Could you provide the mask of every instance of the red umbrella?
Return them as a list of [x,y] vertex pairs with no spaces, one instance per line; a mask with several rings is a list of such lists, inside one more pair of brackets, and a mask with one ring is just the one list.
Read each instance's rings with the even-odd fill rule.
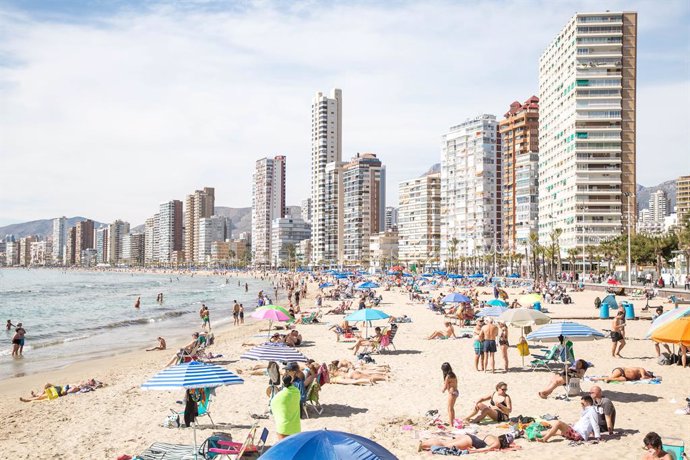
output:
[[611,278],[612,279],[607,280],[607,284],[612,285],[617,285],[615,286],[621,285],[620,281],[619,281],[615,279]]

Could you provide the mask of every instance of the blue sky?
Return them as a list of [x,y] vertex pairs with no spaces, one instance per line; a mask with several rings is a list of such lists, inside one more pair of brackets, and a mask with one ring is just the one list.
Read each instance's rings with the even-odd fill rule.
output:
[[550,1],[414,2],[227,2],[198,0],[171,2],[79,1],[0,1],[0,184],[0,224],[64,215],[85,215],[104,222],[121,218],[137,224],[156,212],[159,202],[181,198],[202,186],[216,186],[217,205],[249,206],[251,202],[251,173],[255,159],[280,154],[288,157],[288,203],[297,204],[309,195],[310,105],[314,92],[342,88],[344,101],[344,160],[359,152],[375,152],[387,166],[388,204],[397,205],[397,183],[418,175],[440,159],[440,137],[448,127],[481,113],[503,114],[513,100],[523,101],[537,92],[537,62],[544,48],[576,11],[638,10],[638,182],[648,186],[690,172],[686,137],[690,129],[686,108],[690,103],[690,8],[688,1],[646,2],[554,2]]

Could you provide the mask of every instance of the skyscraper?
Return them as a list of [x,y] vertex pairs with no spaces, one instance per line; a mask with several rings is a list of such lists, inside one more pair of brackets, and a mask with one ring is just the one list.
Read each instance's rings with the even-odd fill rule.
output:
[[676,209],[678,221],[681,224],[685,215],[690,212],[690,175],[677,177],[676,184]]
[[441,190],[440,173],[430,173],[417,178],[399,183],[398,233],[399,237],[398,248],[398,256],[400,261],[406,264],[419,263],[424,263],[429,260],[434,260],[440,257],[441,211]]
[[329,97],[318,91],[312,101],[312,123],[311,186],[312,224],[312,260],[318,264],[337,260],[338,240],[337,228],[334,234],[333,223],[338,221],[337,193],[333,189],[338,183],[337,173],[342,161],[342,93],[340,89],[333,89]]
[[108,260],[110,264],[115,265],[119,264],[123,258],[123,239],[124,235],[128,234],[130,230],[130,223],[118,219],[109,225],[108,240]]
[[274,219],[282,218],[286,216],[285,186],[286,160],[285,156],[277,156],[273,158],[263,158],[257,161],[253,175],[252,204],[252,252],[254,263],[263,265],[272,263],[271,253],[272,251],[271,238],[272,231],[271,226]]
[[230,231],[229,226],[229,218],[221,216],[213,216],[199,219],[197,241],[197,263],[204,264],[210,262],[211,256],[212,242],[225,241],[229,236]]
[[[636,161],[636,73],[637,13],[633,12],[576,13],[543,52],[539,62],[540,129],[539,138],[539,238],[542,243],[550,242],[552,231],[561,228],[560,246],[562,250],[601,242],[621,234],[627,227],[627,217],[635,219]],[[632,209],[628,212],[628,202]]]
[[65,216],[64,216],[53,219],[53,228],[52,237],[53,241],[52,246],[52,258],[53,264],[58,265],[63,264],[65,246],[66,242],[67,220]]
[[499,124],[499,132],[501,136],[502,171],[502,234],[503,251],[508,254],[525,251],[528,246],[530,232],[537,232],[538,212],[538,169],[539,99],[533,95],[523,104],[516,101],[511,104],[509,110]]
[[97,264],[105,263],[109,263],[109,226],[105,226],[100,228],[96,229],[96,239],[95,243],[96,253],[97,254],[96,259]]
[[171,261],[174,252],[183,250],[183,206],[181,200],[173,200],[160,204],[159,213],[159,261],[166,263]]
[[441,185],[441,258],[445,265],[459,256],[475,258],[475,265],[481,262],[479,258],[501,249],[501,167],[500,144],[495,116],[484,114],[452,127],[442,138]]
[[384,231],[385,207],[385,168],[375,154],[369,153],[358,154],[350,162],[342,166],[342,192],[343,197],[342,214],[342,259],[338,262],[348,264],[362,264],[369,261],[369,245],[371,235]]
[[94,222],[89,219],[76,223],[74,254],[74,263],[79,266],[82,265],[81,255],[83,250],[94,248]]
[[397,230],[398,218],[398,208],[390,206],[387,206],[385,210],[385,230]]
[[192,194],[187,196],[185,200],[184,230],[185,234],[185,258],[190,263],[195,263],[198,259],[198,251],[197,244],[199,219],[214,216],[215,196],[214,188],[206,187],[202,190],[197,190]]
[[154,249],[154,242],[157,235],[155,217],[150,217],[145,220],[144,229],[144,264],[152,264],[158,261],[158,256]]

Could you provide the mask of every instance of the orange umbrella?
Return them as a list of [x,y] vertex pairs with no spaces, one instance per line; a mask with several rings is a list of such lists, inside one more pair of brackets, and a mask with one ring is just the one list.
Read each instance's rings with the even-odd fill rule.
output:
[[675,319],[660,327],[655,331],[653,333],[651,337],[654,341],[666,343],[681,344],[686,346],[690,346],[690,317],[686,316]]

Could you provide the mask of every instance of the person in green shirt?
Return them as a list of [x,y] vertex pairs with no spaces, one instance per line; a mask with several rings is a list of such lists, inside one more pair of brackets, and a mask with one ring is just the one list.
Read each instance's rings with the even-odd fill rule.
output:
[[284,388],[273,397],[270,404],[272,413],[274,417],[276,426],[276,431],[279,441],[287,437],[287,436],[301,432],[300,409],[300,393],[299,389],[292,385],[292,377],[287,374],[283,376],[282,382]]

